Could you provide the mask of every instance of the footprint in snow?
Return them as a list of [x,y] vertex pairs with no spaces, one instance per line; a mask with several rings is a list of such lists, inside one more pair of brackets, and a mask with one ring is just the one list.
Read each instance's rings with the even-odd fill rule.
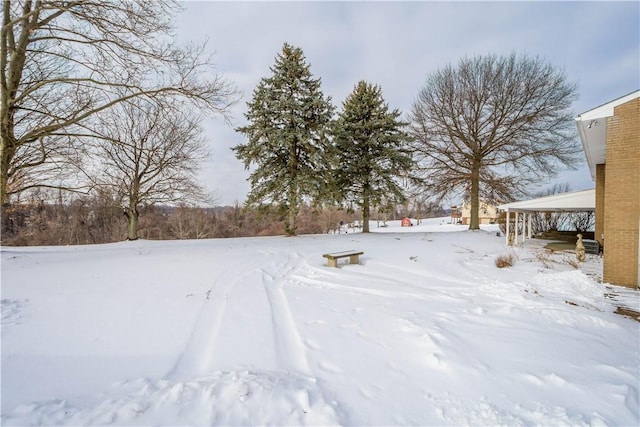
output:
[[332,373],[343,373],[342,369],[330,363],[326,362],[321,362],[320,361],[319,366],[322,370]]
[[28,300],[21,301],[17,300],[9,299],[3,299],[0,301],[1,323],[3,325],[17,325],[21,323],[22,316],[21,312],[22,312],[23,307]]

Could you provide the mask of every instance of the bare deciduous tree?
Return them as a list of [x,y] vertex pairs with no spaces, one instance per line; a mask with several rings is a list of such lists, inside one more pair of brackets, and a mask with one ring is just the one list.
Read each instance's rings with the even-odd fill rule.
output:
[[2,2],[3,16],[0,38],[0,74],[2,93],[0,104],[0,204],[7,204],[9,196],[34,187],[72,185],[55,179],[50,173],[65,170],[62,166],[75,162],[70,154],[75,153],[76,145],[84,136],[92,136],[92,130],[87,121],[100,112],[129,99],[141,97],[151,98],[168,93],[195,101],[203,110],[223,114],[234,101],[235,91],[214,69],[205,44],[178,46],[171,40],[172,16],[180,7],[179,2],[170,0],[85,0],[69,1],[7,0]]
[[134,240],[138,238],[138,221],[141,209],[147,206],[163,203],[184,204],[190,202],[206,201],[207,197],[201,186],[197,183],[196,174],[199,164],[207,155],[199,124],[199,118],[181,104],[175,103],[171,104],[169,100],[157,103],[139,99],[135,102],[123,102],[100,116],[100,123],[95,127],[100,133],[98,158],[102,167],[97,184],[109,193],[117,196],[128,222],[127,240]]
[[480,196],[490,202],[511,200],[516,196],[526,194],[529,184],[553,177],[561,168],[575,166],[580,151],[570,108],[576,96],[576,85],[567,82],[564,72],[538,59],[514,54],[504,57],[492,55],[463,59],[457,68],[448,66],[430,76],[414,104],[410,116],[416,156],[421,163],[428,190],[439,200],[451,195],[461,195],[471,203],[470,229],[479,229],[478,209]]
[[172,214],[167,217],[168,226],[171,238],[178,239],[197,239],[210,238],[214,236],[218,221],[214,212],[209,209],[196,207],[181,206],[173,210]]

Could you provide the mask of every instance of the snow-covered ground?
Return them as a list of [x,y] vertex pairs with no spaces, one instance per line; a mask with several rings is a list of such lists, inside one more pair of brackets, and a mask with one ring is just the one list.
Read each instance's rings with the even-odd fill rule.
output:
[[[598,425],[639,425],[639,382],[640,323],[613,312],[620,305],[640,310],[637,291],[597,283],[602,259],[592,255],[576,270],[571,253],[548,254],[537,240],[509,250],[492,227],[475,233],[437,218],[406,229],[391,221],[385,229],[372,224],[372,233],[184,241],[141,241],[91,246],[2,248],[1,265],[2,291],[2,425]],[[359,266],[341,262],[338,269],[326,267],[322,253],[351,249],[364,250]],[[497,269],[494,258],[512,252],[518,259],[512,268]]]

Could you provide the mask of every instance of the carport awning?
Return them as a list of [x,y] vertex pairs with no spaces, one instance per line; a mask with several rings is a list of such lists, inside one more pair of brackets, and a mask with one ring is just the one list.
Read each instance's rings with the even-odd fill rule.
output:
[[518,212],[549,211],[595,211],[595,189],[586,190],[556,194],[549,196],[528,200],[503,204],[498,206],[498,208],[505,211]]

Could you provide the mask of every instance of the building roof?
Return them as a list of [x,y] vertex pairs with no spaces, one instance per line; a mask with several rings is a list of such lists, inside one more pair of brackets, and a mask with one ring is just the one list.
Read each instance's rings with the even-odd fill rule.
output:
[[614,109],[618,106],[640,97],[640,90],[638,90],[578,115],[575,119],[579,134],[587,160],[592,178],[595,180],[595,174],[596,164],[605,164],[606,140],[606,118],[614,115]]
[[595,211],[595,189],[586,190],[556,194],[549,196],[533,199],[503,204],[498,206],[499,209],[517,212],[548,211]]

